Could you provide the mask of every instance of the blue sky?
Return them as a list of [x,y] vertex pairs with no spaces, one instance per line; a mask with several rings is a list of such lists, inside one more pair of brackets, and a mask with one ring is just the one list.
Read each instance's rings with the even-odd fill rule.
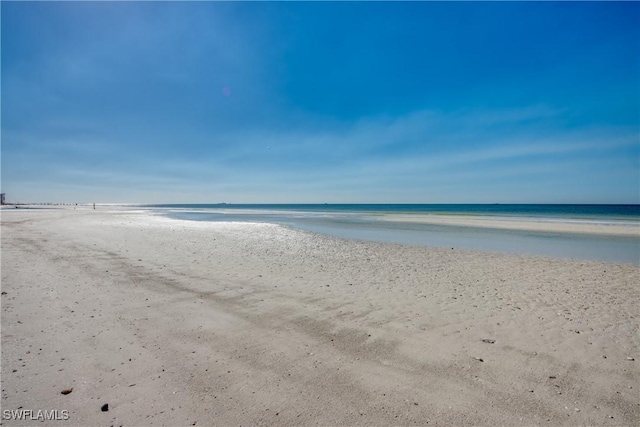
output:
[[227,203],[495,203],[640,203],[640,3],[427,3],[318,3],[12,2],[2,2],[2,189],[10,201],[30,202]]

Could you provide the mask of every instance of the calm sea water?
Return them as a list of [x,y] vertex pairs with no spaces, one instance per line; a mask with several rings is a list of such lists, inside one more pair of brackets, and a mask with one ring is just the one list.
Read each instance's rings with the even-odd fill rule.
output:
[[338,237],[436,247],[453,247],[482,250],[540,255],[563,258],[622,262],[640,265],[640,240],[636,237],[612,236],[534,231],[508,230],[459,226],[381,221],[379,216],[387,214],[457,215],[530,219],[545,221],[634,224],[640,228],[640,205],[551,205],[529,204],[512,205],[432,204],[262,204],[258,205],[224,204],[166,204],[142,206],[172,218],[201,221],[236,221],[273,223]]
[[218,211],[228,209],[250,211],[284,211],[342,213],[364,213],[441,214],[496,216],[515,216],[613,220],[629,220],[640,221],[640,205],[574,205],[552,204],[167,204],[163,205],[147,205],[147,207],[196,210],[203,209]]

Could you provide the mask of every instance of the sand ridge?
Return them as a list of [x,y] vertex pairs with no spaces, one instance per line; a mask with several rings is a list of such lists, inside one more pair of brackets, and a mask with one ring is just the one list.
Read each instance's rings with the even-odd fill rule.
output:
[[[142,212],[76,210],[3,213],[2,219],[2,319],[2,409],[69,409],[71,419],[50,425],[273,425],[636,425],[640,423],[638,306],[640,268],[631,265],[563,260],[442,248],[436,249],[338,239],[268,224],[187,222],[158,217]],[[66,396],[59,393],[70,386],[74,391]],[[99,411],[102,404],[109,403],[109,412]],[[3,425],[26,424],[4,420]]]
[[570,233],[581,233],[636,237],[640,238],[640,223],[629,221],[615,221],[607,222],[591,220],[572,220],[564,218],[556,220],[537,218],[501,217],[448,215],[420,215],[387,214],[375,217],[383,221],[446,225],[502,229]]

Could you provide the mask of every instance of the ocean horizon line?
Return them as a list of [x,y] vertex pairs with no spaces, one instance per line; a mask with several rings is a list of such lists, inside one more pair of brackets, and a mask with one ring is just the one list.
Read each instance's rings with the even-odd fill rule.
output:
[[301,205],[310,206],[333,206],[337,205],[354,206],[370,205],[425,206],[459,205],[470,206],[490,206],[494,205],[515,206],[628,206],[640,206],[640,203],[568,203],[552,202],[548,203],[522,202],[495,202],[487,203],[453,202],[448,203],[440,202],[436,203],[400,202],[183,202],[85,202],[62,202],[40,201],[36,202],[30,201],[25,202],[19,201],[9,201],[4,204],[6,205],[90,205],[94,204],[101,206],[181,206],[195,205],[200,206],[204,205],[215,206],[220,206],[225,205],[236,206],[240,205],[247,206]]
[[299,203],[289,204],[279,203],[259,204],[216,203],[218,204],[150,204],[132,205],[140,208],[188,211],[203,210],[208,212],[229,213],[237,213],[252,212],[262,214],[271,214],[288,212],[346,214],[385,215],[452,215],[456,216],[465,215],[472,216],[537,217],[618,220],[623,219],[627,220],[640,221],[640,205],[622,204],[482,204],[386,204],[382,203],[368,204],[361,203],[335,204],[324,203],[320,204]]

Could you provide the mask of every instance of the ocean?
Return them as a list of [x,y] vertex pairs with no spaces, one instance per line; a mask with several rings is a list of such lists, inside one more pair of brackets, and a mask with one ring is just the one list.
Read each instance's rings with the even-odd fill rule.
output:
[[171,218],[198,221],[222,221],[267,222],[337,237],[435,247],[449,247],[587,260],[612,261],[640,265],[640,238],[631,236],[618,236],[578,233],[502,229],[382,220],[390,215],[401,215],[405,217],[413,215],[450,216],[512,220],[516,219],[540,222],[567,222],[612,225],[616,224],[629,225],[640,228],[640,205],[575,205],[553,204],[160,204],[139,206]]

